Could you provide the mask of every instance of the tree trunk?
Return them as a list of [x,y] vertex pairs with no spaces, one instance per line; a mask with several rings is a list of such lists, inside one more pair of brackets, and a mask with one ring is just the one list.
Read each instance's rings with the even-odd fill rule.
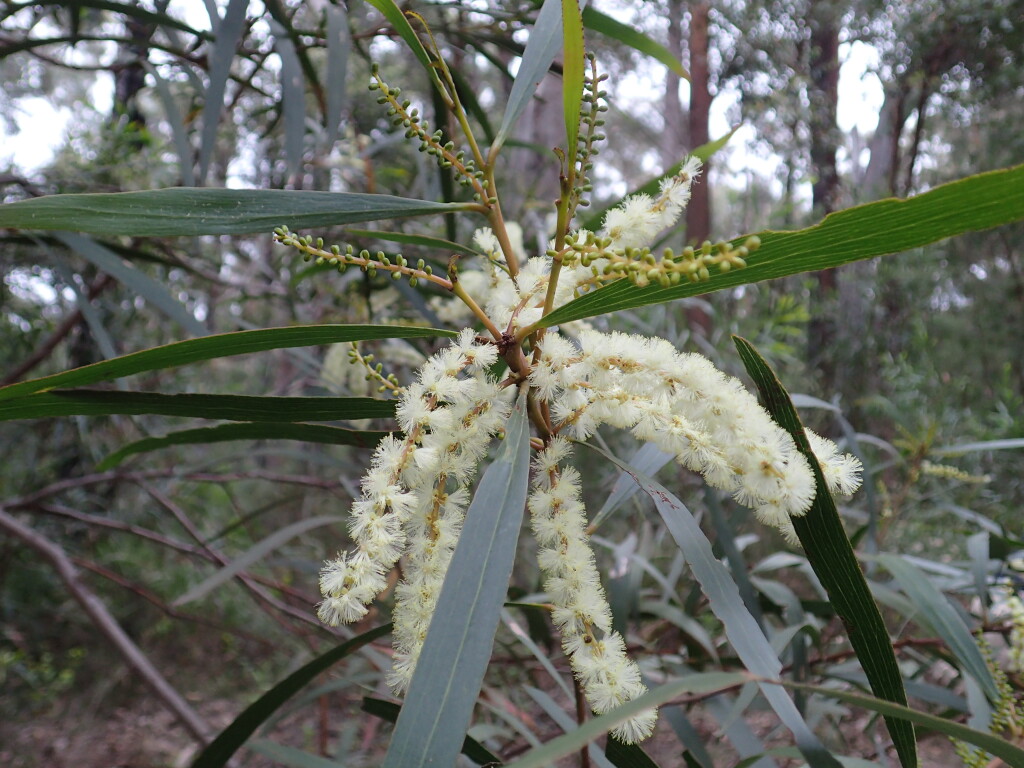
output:
[[[813,209],[816,217],[830,213],[837,208],[840,189],[836,155],[839,141],[837,123],[839,64],[839,16],[832,2],[817,0],[811,3],[809,12],[810,42],[809,60],[810,150],[813,177],[812,196]],[[812,298],[811,318],[808,328],[808,361],[811,368],[819,372],[823,393],[832,393],[837,386],[836,343],[838,327],[836,322],[837,272],[832,269],[816,273],[816,289]]]
[[869,143],[869,162],[857,197],[859,202],[867,202],[895,194],[895,181],[899,163],[899,142],[907,116],[905,105],[911,96],[906,80],[886,85],[884,92],[884,99],[874,134]]
[[[666,73],[665,92],[662,109],[664,124],[661,140],[660,151],[663,167],[668,168],[678,162],[686,144],[686,132],[687,118],[682,105],[679,93],[682,77],[677,73],[670,70]],[[667,0],[666,9],[668,20],[667,48],[671,54],[681,61],[683,57],[683,29],[685,5],[684,0]]]
[[[712,98],[710,91],[710,74],[708,62],[709,40],[709,15],[710,5],[707,1],[690,4],[690,22],[689,39],[691,90],[688,124],[691,149],[709,142],[709,117]],[[693,185],[690,201],[686,210],[686,235],[689,242],[698,244],[710,238],[711,230],[711,209],[708,177],[710,161],[705,166],[703,174]]]

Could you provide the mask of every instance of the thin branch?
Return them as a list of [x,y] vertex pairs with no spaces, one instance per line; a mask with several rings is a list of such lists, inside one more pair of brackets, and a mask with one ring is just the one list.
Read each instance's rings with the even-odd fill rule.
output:
[[[61,323],[36,351],[15,368],[7,373],[0,381],[0,386],[5,386],[19,380],[27,373],[49,357],[57,346],[82,320],[82,311],[80,307],[65,318]],[[114,281],[108,274],[101,274],[97,280],[90,285],[87,291],[86,300],[91,301],[109,285]]]
[[[90,525],[131,534],[176,551],[201,558],[219,565],[223,562],[207,549],[177,540],[150,529],[101,516],[84,513],[60,504],[34,504],[29,505],[13,504],[5,505],[10,509],[19,508],[71,519]],[[288,595],[304,604],[311,605],[316,599],[296,589],[257,575],[244,572],[241,575],[274,590]]]
[[[186,531],[194,538],[199,546],[206,551],[221,565],[228,565],[230,559],[208,546],[200,531],[193,524],[184,511],[168,497],[154,487],[143,481],[139,481],[139,485],[155,500],[175,517]],[[279,612],[319,629],[325,629],[324,625],[310,613],[294,607],[277,599],[265,589],[259,586],[248,576],[240,573],[234,576],[261,602],[275,609]],[[296,628],[283,621],[277,616],[268,612],[286,631],[296,633]]]
[[196,615],[187,614],[176,610],[163,601],[159,595],[107,568],[95,562],[79,557],[71,557],[72,562],[79,567],[92,572],[116,584],[152,604],[168,617],[179,620],[186,621],[210,628],[223,633],[231,634],[270,649],[277,648],[276,644],[267,638],[263,637],[215,622]]
[[220,484],[237,481],[259,479],[274,482],[314,487],[328,490],[341,488],[341,482],[310,476],[281,474],[259,470],[231,473],[185,472],[172,468],[125,472],[121,470],[115,470],[59,480],[32,493],[12,499],[4,503],[5,507],[26,507],[50,497],[73,489],[111,482],[125,481],[132,482],[171,477],[194,482],[206,482]]
[[175,688],[165,679],[148,658],[122,628],[103,602],[82,583],[77,570],[62,548],[4,511],[0,507],[0,528],[24,542],[50,562],[71,595],[82,607],[99,630],[114,646],[128,665],[137,673],[157,697],[199,743],[205,745],[210,743],[212,736],[208,725]]

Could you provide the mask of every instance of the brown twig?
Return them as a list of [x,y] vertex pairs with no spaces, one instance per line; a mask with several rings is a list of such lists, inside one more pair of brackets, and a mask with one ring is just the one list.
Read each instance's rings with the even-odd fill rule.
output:
[[[231,561],[227,557],[208,546],[203,536],[180,507],[160,491],[144,481],[139,481],[139,485],[158,503],[170,512],[201,548],[210,554],[220,565],[226,565]],[[260,603],[273,608],[277,611],[319,629],[324,629],[323,624],[309,612],[298,609],[279,600],[245,574],[240,573],[235,576]],[[279,616],[268,612],[286,631],[295,634],[296,628],[282,620]],[[302,633],[308,638],[308,633]]]
[[[574,674],[573,679],[575,698],[576,717],[577,723],[580,727],[586,722],[589,709],[581,686]],[[581,768],[590,768],[591,764],[588,744],[583,746],[579,753],[580,764]]]
[[111,482],[123,481],[132,482],[173,477],[183,480],[195,482],[207,482],[221,484],[235,481],[256,479],[321,488],[327,490],[341,488],[341,482],[310,476],[281,474],[258,470],[231,473],[189,472],[184,473],[176,469],[168,468],[136,471],[115,470],[59,480],[38,490],[4,503],[5,507],[17,507],[30,506],[47,498],[73,489]]
[[[83,315],[80,307],[67,316],[47,339],[40,345],[41,346],[20,364],[0,379],[0,386],[5,386],[15,382],[50,356],[58,344],[81,322]],[[88,288],[86,297],[89,302],[94,298],[114,280],[108,274],[103,274]]]
[[[12,504],[5,505],[10,509],[24,509],[75,520],[90,525],[131,534],[165,547],[218,564],[223,564],[216,556],[206,549],[177,540],[150,529],[101,516],[85,513],[60,504],[40,504],[34,503],[30,505]],[[304,604],[310,605],[315,601],[314,597],[299,590],[258,575],[242,572],[244,576],[269,588],[287,595]]]
[[0,528],[24,542],[50,562],[71,595],[82,607],[99,630],[114,646],[128,665],[136,672],[157,697],[199,743],[206,745],[213,739],[208,725],[159,671],[122,628],[103,602],[82,583],[77,570],[62,548],[0,508]]

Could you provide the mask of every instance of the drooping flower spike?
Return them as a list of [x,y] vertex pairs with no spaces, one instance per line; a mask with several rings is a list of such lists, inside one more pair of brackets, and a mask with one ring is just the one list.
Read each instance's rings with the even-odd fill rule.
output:
[[[736,379],[726,376],[700,355],[679,353],[665,340],[583,329],[576,344],[553,332],[545,335],[528,378],[536,397],[546,403],[555,433],[536,457],[529,507],[545,587],[566,655],[592,709],[601,715],[645,692],[636,663],[626,657],[623,638],[611,630],[611,615],[588,538],[578,472],[566,463],[571,449],[565,434],[583,440],[604,424],[626,430],[672,454],[680,464],[703,475],[709,484],[728,492],[794,541],[791,516],[805,514],[815,495],[813,472],[790,438]],[[320,618],[330,624],[350,622],[365,616],[367,604],[386,588],[386,575],[404,554],[403,580],[396,588],[394,665],[387,681],[397,693],[406,689],[413,673],[470,500],[469,488],[490,441],[508,418],[511,388],[503,389],[487,372],[498,356],[495,344],[479,342],[469,328],[455,342],[426,361],[415,382],[404,389],[396,412],[404,438],[388,437],[378,447],[362,485],[362,497],[353,503],[350,530],[357,548],[327,563],[322,571]],[[849,494],[859,485],[859,462],[823,437],[807,433],[831,490]],[[651,733],[656,717],[653,709],[625,723],[614,733],[629,744]]]
[[[336,247],[325,251],[322,240],[277,229],[276,239],[316,262],[432,284],[448,293],[448,300],[432,299],[433,310],[447,323],[481,323],[495,342],[481,341],[470,328],[420,366],[415,382],[402,388],[375,368],[378,382],[400,396],[396,413],[401,433],[382,440],[362,481],[360,498],[353,502],[349,527],[355,548],[326,563],[321,574],[320,618],[329,625],[356,621],[367,614],[369,604],[387,589],[389,572],[402,560],[402,578],[395,589],[393,666],[386,680],[397,694],[408,689],[461,531],[478,465],[509,416],[514,383],[530,385],[538,433],[528,507],[551,614],[574,675],[592,711],[601,715],[641,696],[647,689],[621,635],[613,630],[611,612],[590,543],[579,473],[570,464],[570,437],[584,441],[603,425],[625,430],[673,455],[679,464],[699,474],[795,541],[792,517],[805,514],[815,495],[814,473],[788,433],[780,428],[742,385],[697,354],[681,354],[663,339],[599,332],[583,321],[566,326],[538,333],[537,324],[545,313],[606,282],[626,278],[639,286],[709,280],[711,272],[745,267],[747,256],[761,245],[758,238],[653,254],[650,249],[657,235],[677,223],[702,166],[692,157],[653,195],[635,194],[609,212],[597,233],[580,229],[550,241],[543,256],[528,258],[520,228],[502,219],[492,178],[481,168],[488,163],[473,147],[472,158],[441,139],[375,70],[374,86],[392,118],[468,187],[491,225],[473,235],[481,264],[462,266],[450,261],[446,276],[436,275],[422,259],[414,265],[402,256]],[[585,178],[600,122],[600,76],[591,71],[591,115],[575,161],[580,174],[558,213],[564,227],[589,186]],[[859,462],[825,438],[807,433],[831,491],[851,493],[859,486]],[[626,744],[646,739],[654,730],[658,713],[651,708],[612,731]],[[489,373],[498,359],[498,339],[512,374],[500,383]],[[511,346],[530,338],[530,346],[517,351]],[[452,309],[457,296],[466,311]],[[352,360],[368,365],[356,352]]]

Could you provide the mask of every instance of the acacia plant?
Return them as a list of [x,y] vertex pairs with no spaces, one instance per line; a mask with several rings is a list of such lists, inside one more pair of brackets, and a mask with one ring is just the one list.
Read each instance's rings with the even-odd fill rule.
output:
[[[684,695],[756,685],[811,766],[838,766],[783,686],[801,687],[882,713],[902,767],[918,765],[913,721],[937,729],[1020,766],[1024,752],[1002,738],[909,708],[892,644],[837,512],[832,494],[852,495],[862,481],[860,460],[802,425],[783,387],[751,344],[737,337],[736,348],[763,401],[700,355],[680,352],[664,339],[610,331],[615,312],[892,253],[952,235],[1024,219],[1024,166],[967,178],[904,201],[888,200],[835,214],[805,231],[761,233],[674,250],[653,250],[659,234],[678,223],[709,147],[700,147],[653,184],[598,215],[585,216],[607,108],[598,62],[584,51],[582,18],[576,0],[546,0],[528,44],[498,131],[483,142],[441,49],[421,19],[386,0],[371,0],[420,61],[455,130],[436,127],[375,67],[368,85],[393,124],[467,191],[466,199],[443,203],[366,194],[176,189],[105,195],[53,195],[0,207],[0,226],[136,236],[257,231],[274,205],[276,242],[321,266],[388,276],[430,290],[431,309],[454,328],[328,325],[243,331],[185,341],[0,389],[7,419],[51,414],[140,412],[127,393],[66,389],[148,370],[265,349],[376,338],[445,337],[451,340],[405,381],[357,351],[351,356],[380,387],[380,400],[325,398],[323,404],[296,401],[280,418],[305,440],[358,444],[370,438],[307,421],[395,416],[398,428],[377,441],[348,520],[352,547],[324,564],[318,617],[328,625],[351,624],[390,610],[391,624],[364,632],[306,666],[264,696],[209,745],[195,765],[222,765],[268,715],[305,681],[391,630],[395,650],[387,681],[403,702],[384,765],[454,765],[461,749],[481,764],[499,759],[466,736],[506,599],[524,515],[528,509],[543,591],[519,607],[547,615],[556,628],[575,682],[580,727],[518,759],[515,766],[547,765],[608,732],[607,756],[618,764],[648,759],[636,744],[653,734],[659,705]],[[802,550],[845,628],[873,696],[785,680],[778,653],[685,503],[651,478],[590,440],[604,425],[628,431],[736,500]],[[583,451],[628,474],[649,495],[744,670],[671,676],[652,688],[615,627],[590,537],[604,519],[584,509],[583,476],[570,462]],[[565,145],[554,149],[551,168],[560,181],[549,230],[528,232],[502,214],[501,152],[537,83],[561,49]],[[328,242],[301,231],[323,225],[441,213],[472,218],[472,241],[459,244],[423,236],[411,240],[438,250],[434,261]],[[1019,733],[1005,680],[963,647],[966,666],[990,701],[992,727]],[[212,400],[202,408],[184,402],[175,413],[224,418]],[[242,417],[253,428],[246,436],[273,437],[274,429]],[[161,446],[151,441],[124,449],[117,458]],[[478,480],[496,437],[501,447]],[[378,231],[380,239],[402,242],[404,236]],[[897,579],[903,561],[884,563]]]

